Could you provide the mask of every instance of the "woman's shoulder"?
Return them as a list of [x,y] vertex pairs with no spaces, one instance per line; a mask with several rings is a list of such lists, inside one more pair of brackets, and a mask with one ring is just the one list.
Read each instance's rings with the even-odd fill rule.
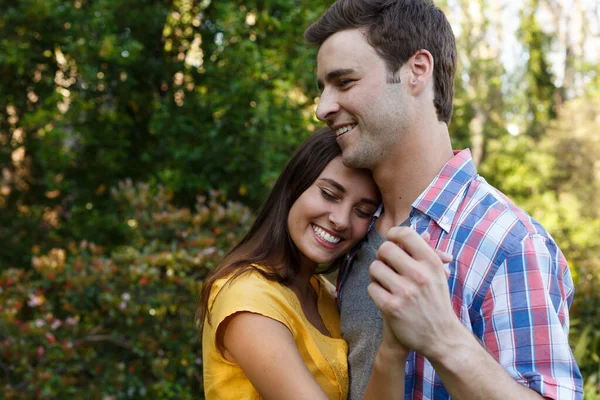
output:
[[212,320],[216,321],[216,327],[227,317],[239,312],[249,312],[262,315],[281,322],[286,326],[290,325],[289,321],[294,311],[291,305],[284,286],[275,281],[271,281],[255,268],[250,268],[238,274],[232,274],[214,282],[209,299],[209,313]]
[[233,272],[215,281],[211,290],[211,292],[218,291],[225,287],[244,287],[251,286],[255,284],[261,284],[259,285],[277,283],[269,280],[263,273],[270,273],[270,269],[261,265],[253,264],[245,268]]
[[269,273],[269,268],[259,265],[252,265],[240,272],[237,271],[215,281],[212,286],[209,300],[210,304],[220,297],[237,299],[241,296],[247,299],[252,298],[256,300],[262,298],[266,299],[281,295],[283,286],[277,282],[267,278],[262,272]]

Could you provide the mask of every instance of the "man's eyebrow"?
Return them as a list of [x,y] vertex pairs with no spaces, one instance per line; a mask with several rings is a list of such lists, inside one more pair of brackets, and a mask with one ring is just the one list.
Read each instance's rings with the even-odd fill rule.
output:
[[[324,181],[330,184],[343,193],[347,193],[344,187],[336,181],[332,179],[326,178],[320,178],[321,181]],[[373,205],[376,207],[378,207],[380,203],[376,201],[368,198],[361,198],[360,202],[361,202]]]
[[[329,82],[343,75],[349,74],[354,72],[354,69],[350,68],[345,68],[343,69],[337,69],[329,72],[326,76],[326,81]],[[322,90],[324,85],[322,81],[320,80],[317,81],[319,89]]]

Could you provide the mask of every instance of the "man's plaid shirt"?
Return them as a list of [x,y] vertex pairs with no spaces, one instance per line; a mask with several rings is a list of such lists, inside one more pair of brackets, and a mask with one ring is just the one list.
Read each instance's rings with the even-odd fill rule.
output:
[[[459,152],[448,162],[428,187],[414,203],[410,216],[410,226],[419,233],[428,230],[431,236],[430,245],[453,255],[448,282],[454,310],[464,325],[483,343],[487,350],[516,381],[551,399],[583,399],[583,380],[568,343],[569,311],[574,292],[573,281],[565,258],[552,238],[541,225],[478,175],[469,150]],[[406,399],[450,399],[449,394],[428,360],[412,351],[406,365]],[[339,302],[352,300],[350,293],[344,298],[343,286],[356,249],[349,256],[339,275],[338,284]]]

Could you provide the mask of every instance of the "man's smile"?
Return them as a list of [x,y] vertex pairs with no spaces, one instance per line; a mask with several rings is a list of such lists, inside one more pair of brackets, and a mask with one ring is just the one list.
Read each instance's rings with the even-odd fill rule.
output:
[[357,124],[348,124],[335,129],[335,133],[337,137],[339,137],[345,133],[353,129],[356,125]]

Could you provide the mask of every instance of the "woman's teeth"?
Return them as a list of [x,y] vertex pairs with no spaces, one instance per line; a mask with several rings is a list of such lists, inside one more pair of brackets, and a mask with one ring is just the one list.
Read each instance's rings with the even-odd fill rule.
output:
[[341,238],[339,237],[334,236],[328,233],[321,228],[315,225],[312,225],[313,230],[317,235],[318,237],[331,244],[336,244],[340,242]]

